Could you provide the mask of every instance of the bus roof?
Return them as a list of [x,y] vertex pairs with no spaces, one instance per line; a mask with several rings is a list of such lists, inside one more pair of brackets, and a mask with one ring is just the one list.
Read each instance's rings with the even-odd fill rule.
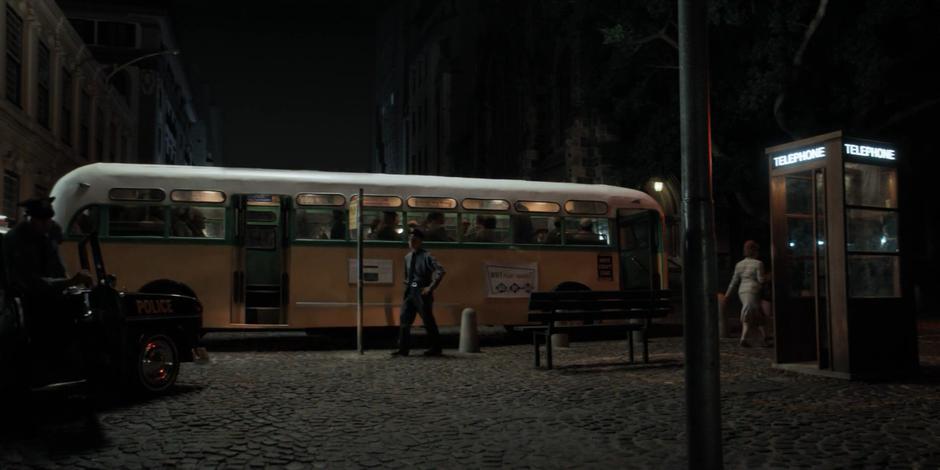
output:
[[367,195],[398,195],[404,199],[413,196],[452,197],[461,200],[467,198],[505,199],[511,202],[522,200],[557,202],[562,205],[569,200],[603,201],[607,203],[610,216],[616,214],[616,208],[639,208],[663,211],[654,199],[641,191],[612,186],[535,181],[370,173],[355,173],[295,170],[286,170],[113,163],[94,163],[77,168],[59,179],[50,193],[56,198],[53,204],[61,224],[84,205],[109,203],[109,190],[113,188],[158,188],[168,192],[178,189],[223,191],[230,199],[233,194],[279,194],[293,197],[300,193],[342,194],[348,197],[358,192],[361,186]]

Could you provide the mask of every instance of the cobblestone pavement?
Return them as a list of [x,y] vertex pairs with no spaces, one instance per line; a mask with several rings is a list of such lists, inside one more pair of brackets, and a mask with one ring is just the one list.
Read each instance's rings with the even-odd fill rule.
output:
[[[487,347],[482,354],[459,354],[450,349],[443,358],[411,357],[391,360],[385,351],[367,351],[363,357],[351,351],[215,351],[209,366],[184,365],[176,394],[162,398],[100,405],[95,426],[61,410],[69,404],[42,402],[30,430],[4,431],[0,445],[0,468],[276,467],[297,468],[685,468],[683,380],[680,338],[653,338],[650,364],[625,364],[622,341],[575,342],[570,349],[556,349],[557,370],[549,371],[533,369],[531,345],[521,344]],[[867,383],[793,374],[770,368],[770,349],[740,349],[730,339],[721,345],[724,453],[727,468],[862,467],[937,468],[940,464],[940,356],[922,356],[926,377],[902,383]]]

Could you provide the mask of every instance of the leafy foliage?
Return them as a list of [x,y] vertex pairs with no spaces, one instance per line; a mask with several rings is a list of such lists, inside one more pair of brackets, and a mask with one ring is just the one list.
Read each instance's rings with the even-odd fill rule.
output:
[[[940,2],[925,0],[901,2],[830,0],[816,32],[807,40],[807,27],[820,10],[820,0],[772,0],[757,2],[738,0],[715,0],[710,3],[710,81],[717,188],[749,188],[766,183],[766,168],[763,147],[841,128],[848,133],[892,140],[912,138],[897,129],[905,121],[924,119],[924,113],[936,113],[940,76],[928,62],[940,56],[940,33],[934,24],[940,13]],[[650,0],[639,2],[593,0],[583,27],[594,40],[599,51],[590,55],[594,71],[587,95],[590,104],[602,113],[618,130],[625,150],[613,156],[615,164],[625,169],[628,184],[657,173],[679,173],[678,78],[674,0]],[[807,43],[799,65],[794,62],[803,42]],[[774,103],[780,100],[780,120],[774,117]],[[905,129],[916,128],[907,122]]]

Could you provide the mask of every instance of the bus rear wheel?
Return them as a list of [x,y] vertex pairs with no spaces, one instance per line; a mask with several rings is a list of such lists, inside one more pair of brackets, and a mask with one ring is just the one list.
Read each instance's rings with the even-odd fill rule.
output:
[[176,343],[171,336],[160,333],[149,333],[142,336],[141,341],[137,344],[135,353],[131,355],[133,378],[133,386],[139,391],[148,394],[156,394],[163,393],[175,384],[179,373],[180,363],[180,357]]

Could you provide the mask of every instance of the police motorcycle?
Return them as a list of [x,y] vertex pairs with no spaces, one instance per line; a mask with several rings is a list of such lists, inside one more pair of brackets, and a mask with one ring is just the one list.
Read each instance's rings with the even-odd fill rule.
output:
[[[167,293],[167,289],[147,289],[143,292],[125,292],[116,288],[116,278],[105,270],[97,235],[93,233],[78,243],[81,268],[91,272],[88,253],[90,247],[96,283],[91,287],[73,287],[66,290],[59,301],[55,312],[35,311],[7,288],[6,278],[0,285],[0,392],[15,392],[57,389],[91,385],[97,387],[126,386],[137,392],[154,395],[168,391],[176,382],[182,362],[194,361],[202,323],[202,305],[194,295]],[[52,329],[48,320],[52,314],[57,319]],[[165,287],[174,281],[161,280],[156,283]],[[204,352],[199,358],[208,359]]]

